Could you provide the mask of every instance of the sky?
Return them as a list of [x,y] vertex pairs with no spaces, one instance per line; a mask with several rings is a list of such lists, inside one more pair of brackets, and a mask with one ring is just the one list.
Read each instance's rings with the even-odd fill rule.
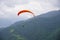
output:
[[13,23],[17,21],[27,20],[28,19],[34,17],[30,14],[26,13],[27,14],[22,14],[19,16],[17,16],[17,13],[22,10],[27,9],[27,10],[31,10],[35,15],[36,16],[43,14],[47,12],[56,10],[60,10],[60,3],[59,5],[60,1],[60,0],[0,0],[0,27],[3,27],[8,26]]

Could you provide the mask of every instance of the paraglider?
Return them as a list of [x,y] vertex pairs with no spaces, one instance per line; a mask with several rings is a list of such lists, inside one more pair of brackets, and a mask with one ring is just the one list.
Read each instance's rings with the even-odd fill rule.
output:
[[21,14],[27,12],[33,15],[34,16],[35,16],[34,13],[29,10],[22,10],[20,11],[19,11],[17,15],[19,16]]

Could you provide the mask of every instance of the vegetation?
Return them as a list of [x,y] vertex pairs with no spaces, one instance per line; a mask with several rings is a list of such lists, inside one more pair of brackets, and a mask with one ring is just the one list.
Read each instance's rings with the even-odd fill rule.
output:
[[[13,38],[14,36],[14,40],[24,40],[24,38],[16,32],[15,33],[15,29],[10,29],[10,33],[11,31]],[[11,39],[12,39],[12,38],[11,37]]]
[[[0,31],[0,40],[60,40],[60,11],[51,11],[53,12],[49,12],[46,14],[35,17],[25,21],[15,22],[17,23],[13,24],[7,28],[4,29]],[[53,14],[53,15],[52,16],[52,14]]]

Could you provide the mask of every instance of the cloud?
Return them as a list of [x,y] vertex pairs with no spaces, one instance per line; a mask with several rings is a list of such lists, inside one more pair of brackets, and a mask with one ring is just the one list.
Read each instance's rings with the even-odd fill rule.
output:
[[56,7],[59,7],[60,9],[60,3],[59,5],[60,1],[60,0],[48,0],[50,3]]
[[35,1],[40,1],[44,2],[48,3],[47,2],[54,6],[55,7],[60,8],[60,0],[37,0]]
[[[28,1],[24,0],[0,0],[0,20],[1,18],[4,19],[12,20],[10,22],[21,20],[25,20],[29,18],[34,17],[30,14],[27,14],[27,13],[19,16],[18,18],[17,14],[20,10],[27,9],[32,11],[32,13],[33,11],[36,16],[47,12],[50,11],[55,10],[59,10],[60,4],[59,5],[59,0],[26,0]],[[2,21],[2,20],[1,19],[1,21]]]
[[[17,16],[16,14],[19,11],[25,9],[28,9],[31,10],[37,15],[44,13],[50,10],[56,10],[60,8],[56,7],[53,5],[52,4],[54,4],[52,0],[47,0],[47,1],[46,0],[44,1],[44,0],[33,0],[33,1],[32,0],[26,1],[25,0],[18,0],[16,1],[16,0],[1,0],[1,4],[0,4],[0,11],[2,16],[3,15],[2,17],[4,17],[4,18],[7,17],[8,18],[12,16],[14,16],[12,18],[17,18]],[[56,1],[56,0],[55,1]],[[58,1],[57,1],[58,2]],[[51,3],[52,3],[52,4]],[[57,3],[56,4],[57,4]]]
[[0,2],[5,4],[6,6],[10,7],[14,7],[16,5],[21,5],[26,4],[30,1],[26,0],[28,1],[22,0],[1,0]]

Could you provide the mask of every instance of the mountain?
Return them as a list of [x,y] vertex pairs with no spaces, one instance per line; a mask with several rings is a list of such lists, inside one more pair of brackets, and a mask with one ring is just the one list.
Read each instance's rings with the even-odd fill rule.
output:
[[5,28],[0,28],[0,31],[4,29]]
[[11,19],[0,18],[0,28],[3,27],[5,28],[6,27],[12,24],[13,23]]
[[0,32],[0,39],[3,40],[60,40],[60,10],[56,10],[58,11],[52,11],[45,14],[34,17],[30,19],[24,21],[20,21],[15,23],[1,31]]

